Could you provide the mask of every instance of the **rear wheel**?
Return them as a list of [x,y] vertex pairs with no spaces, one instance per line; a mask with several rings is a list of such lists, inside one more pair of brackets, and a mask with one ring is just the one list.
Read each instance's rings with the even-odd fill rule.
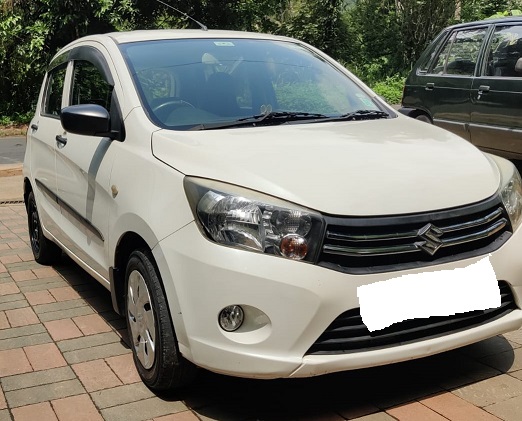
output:
[[132,253],[128,261],[126,272],[126,317],[128,330],[135,363],[140,376],[145,384],[152,390],[159,391],[185,386],[194,380],[196,372],[196,367],[182,356],[179,351],[164,292],[156,269],[149,252],[144,250],[139,250]]
[[418,114],[415,118],[418,120],[431,124],[432,124],[432,122],[429,116],[425,114]]
[[37,207],[35,199],[34,192],[31,191],[28,196],[27,208],[28,218],[28,225],[31,248],[36,262],[47,265],[56,262],[61,257],[62,251],[57,245],[43,235]]

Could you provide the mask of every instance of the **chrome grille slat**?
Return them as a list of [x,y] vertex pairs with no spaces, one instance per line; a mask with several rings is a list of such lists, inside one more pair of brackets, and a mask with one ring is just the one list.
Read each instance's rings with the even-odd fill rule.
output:
[[[502,206],[497,202],[489,207],[483,206],[477,209],[472,207],[463,211],[447,211],[447,217],[440,211],[433,219],[430,214],[392,218],[368,218],[368,226],[355,219],[353,227],[348,218],[346,223],[340,218],[335,219],[338,223],[328,225],[321,253],[318,263],[337,270],[350,272],[349,268],[364,268],[365,273],[377,272],[379,266],[389,266],[399,262],[411,262],[418,267],[442,257],[453,256],[456,260],[459,254],[482,249],[486,254],[488,246],[498,247],[502,244],[495,240],[504,234],[510,232],[510,226],[507,214]],[[393,261],[396,256],[397,262]]]

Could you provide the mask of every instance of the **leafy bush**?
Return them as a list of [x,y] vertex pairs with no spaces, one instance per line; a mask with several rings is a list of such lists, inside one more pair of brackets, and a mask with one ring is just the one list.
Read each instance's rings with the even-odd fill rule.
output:
[[405,78],[398,74],[388,77],[383,80],[377,82],[371,86],[374,91],[379,95],[383,97],[388,103],[393,104],[398,104],[401,102]]

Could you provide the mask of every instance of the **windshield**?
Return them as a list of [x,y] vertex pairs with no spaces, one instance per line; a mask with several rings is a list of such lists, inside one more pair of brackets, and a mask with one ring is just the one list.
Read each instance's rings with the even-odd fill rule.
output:
[[[136,42],[120,45],[147,114],[156,124],[164,128],[184,130],[204,127],[211,124],[225,127],[229,123],[240,121],[243,127],[253,117],[252,126],[257,118],[267,124],[275,124],[280,113],[285,113],[284,123],[319,121],[318,117],[336,117],[362,110],[380,110],[368,95],[343,73],[311,51],[293,42],[249,39],[185,39]],[[271,119],[261,118],[270,114]]]

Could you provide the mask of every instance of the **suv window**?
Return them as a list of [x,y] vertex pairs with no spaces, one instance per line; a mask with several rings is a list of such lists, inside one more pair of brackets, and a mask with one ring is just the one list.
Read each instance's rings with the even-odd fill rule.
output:
[[522,55],[522,26],[507,26],[502,27],[497,27],[494,33],[490,44],[488,48],[487,56],[486,75],[489,76],[514,77],[522,77],[522,73],[516,71],[515,66],[517,61]]
[[55,68],[49,72],[43,110],[43,114],[58,117],[60,114],[62,106],[63,89],[66,71],[66,64]]
[[477,61],[478,54],[486,32],[485,28],[471,30],[459,31],[452,34],[449,38],[434,62],[435,63],[430,73],[435,74],[460,75],[470,76],[473,75]]
[[100,105],[110,111],[111,97],[113,88],[105,79],[101,72],[97,69],[95,65],[90,62],[82,60],[76,60],[74,64],[71,105],[88,104],[95,104]]

